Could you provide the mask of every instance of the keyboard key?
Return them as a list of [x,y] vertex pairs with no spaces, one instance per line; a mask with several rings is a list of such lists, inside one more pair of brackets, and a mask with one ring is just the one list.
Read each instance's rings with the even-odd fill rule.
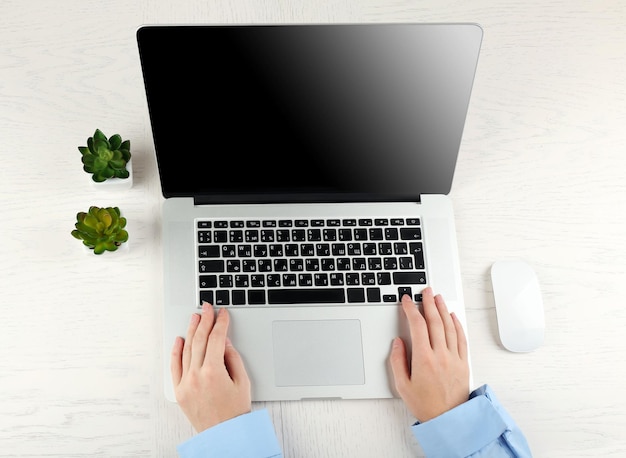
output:
[[250,283],[253,288],[260,288],[265,286],[265,275],[261,274],[254,274],[250,275]]
[[211,243],[211,231],[198,231],[197,234],[197,240],[199,244]]
[[365,292],[363,288],[347,288],[347,292],[348,300],[349,303],[354,303],[365,302]]
[[220,275],[219,278],[219,287],[222,288],[232,288],[233,284],[233,279],[232,275]]
[[413,243],[409,243],[409,252],[414,255],[414,267],[417,269],[425,269],[424,262],[424,258],[422,244],[423,243],[415,242]]
[[199,285],[201,289],[213,288],[217,287],[217,276],[215,275],[200,275],[199,278]]
[[369,230],[369,239],[375,241],[383,240],[383,230],[379,228],[373,228]]
[[394,284],[426,284],[426,277],[425,272],[393,272],[393,278]]
[[398,240],[399,235],[398,234],[398,229],[394,227],[387,227],[389,228],[385,228],[385,239],[388,240]]
[[199,273],[218,272],[224,272],[224,260],[200,260],[199,263]]
[[[263,290],[249,290],[248,293],[248,304],[253,305],[263,305],[266,303],[265,298],[265,291]],[[274,291],[279,291],[277,290],[271,290]]]
[[230,295],[228,290],[218,290],[216,291],[215,300],[215,304],[213,305],[221,306],[230,305]]
[[268,304],[286,304],[309,303],[345,303],[345,293],[343,288],[298,288],[296,289],[277,289],[268,291]]
[[400,231],[400,236],[402,240],[421,240],[421,229],[419,228],[401,228]]
[[413,258],[409,257],[400,257],[399,260],[399,265],[400,269],[405,270],[409,270],[413,269]]
[[210,258],[219,257],[220,255],[220,249],[218,245],[203,245],[199,246],[199,258]]
[[238,259],[231,259],[229,258],[226,262],[226,271],[229,272],[240,272],[241,270],[241,261]]
[[214,294],[212,290],[210,291],[200,291],[200,307],[202,304],[202,302],[207,302],[211,304],[214,304]]
[[232,293],[232,304],[235,305],[245,305],[246,303],[246,295],[244,290],[233,290]]
[[370,302],[380,302],[381,300],[380,288],[367,288],[366,291],[367,297],[367,301]]

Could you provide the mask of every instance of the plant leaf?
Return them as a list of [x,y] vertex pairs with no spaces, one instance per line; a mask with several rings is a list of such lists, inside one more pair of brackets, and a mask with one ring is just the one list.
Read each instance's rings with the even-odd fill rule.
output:
[[89,150],[92,154],[96,154],[96,151],[94,147],[94,141],[93,137],[89,137],[87,141],[87,146]]
[[105,136],[101,130],[97,129],[96,130],[93,136],[94,140],[102,140],[106,142],[107,140],[106,136]]
[[108,166],[101,171],[101,175],[105,178],[110,178],[114,177],[114,170],[110,167],[107,165]]
[[97,153],[100,157],[104,156],[108,159],[109,158],[105,156],[108,156],[111,155],[108,142],[107,140],[102,140],[98,139],[94,141],[94,149],[95,147]]
[[106,247],[105,243],[103,242],[97,242],[94,247],[94,254],[99,255],[103,253],[105,251]]
[[115,134],[109,138],[109,142],[112,150],[116,150],[119,149],[122,143],[122,139],[120,135],[119,134]]
[[127,231],[125,230],[120,230],[116,235],[114,239],[116,242],[123,243],[127,241],[128,241],[129,235]]
[[124,169],[126,165],[126,163],[123,159],[119,158],[121,159],[114,159],[110,161],[109,160],[109,165],[114,169]]
[[104,226],[105,229],[110,227],[113,221],[113,218],[107,209],[101,209],[98,214],[98,217]]
[[108,163],[107,161],[102,158],[98,156],[97,155],[94,159],[94,169],[97,170],[102,170],[107,167]]
[[90,154],[83,155],[82,157],[82,161],[85,166],[92,168],[94,165],[96,158],[97,157],[93,155],[89,153]]

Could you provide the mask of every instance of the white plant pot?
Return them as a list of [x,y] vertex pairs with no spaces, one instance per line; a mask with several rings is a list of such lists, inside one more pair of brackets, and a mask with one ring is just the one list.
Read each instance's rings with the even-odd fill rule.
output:
[[132,158],[128,162],[126,167],[129,173],[129,177],[124,179],[120,178],[110,178],[102,182],[95,182],[89,175],[89,180],[92,184],[95,189],[110,191],[115,191],[129,189],[133,186],[133,181]]

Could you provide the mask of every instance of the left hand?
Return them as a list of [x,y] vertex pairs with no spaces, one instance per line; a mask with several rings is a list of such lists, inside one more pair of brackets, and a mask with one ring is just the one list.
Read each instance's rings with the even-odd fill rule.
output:
[[221,308],[216,316],[212,305],[204,303],[201,315],[193,313],[185,340],[177,336],[171,354],[171,371],[176,400],[196,431],[200,432],[222,422],[251,411],[251,387],[249,378],[240,355],[227,337],[229,322],[229,315],[227,309]]

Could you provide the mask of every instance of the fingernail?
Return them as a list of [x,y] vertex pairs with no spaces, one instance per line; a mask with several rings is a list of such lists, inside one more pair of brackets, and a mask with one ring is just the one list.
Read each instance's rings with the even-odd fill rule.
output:
[[204,301],[202,303],[202,311],[204,312],[208,310],[210,305],[208,302]]
[[226,338],[226,345],[228,346],[232,346],[232,343],[229,337],[227,335]]
[[422,291],[422,295],[426,294],[427,295],[431,296],[433,293],[432,289],[431,287],[427,287]]

